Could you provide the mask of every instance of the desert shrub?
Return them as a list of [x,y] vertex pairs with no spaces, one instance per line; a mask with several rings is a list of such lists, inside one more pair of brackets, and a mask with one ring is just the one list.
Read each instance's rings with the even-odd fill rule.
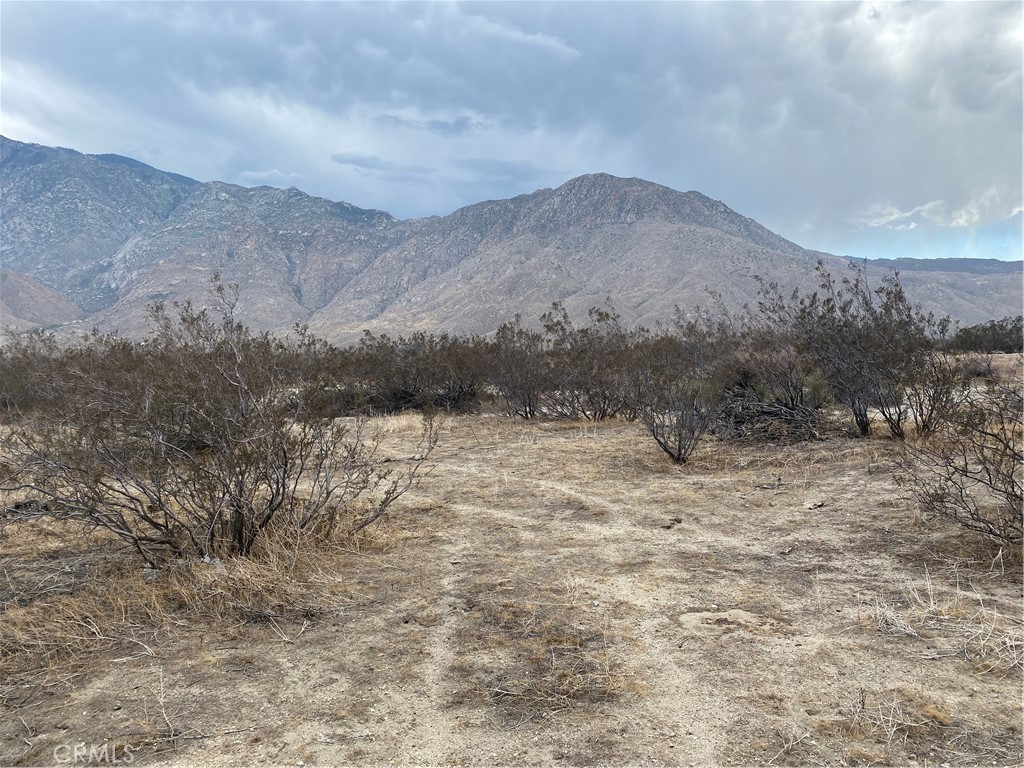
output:
[[443,334],[436,338],[433,348],[427,347],[426,354],[434,361],[436,374],[433,398],[433,406],[439,409],[460,413],[466,413],[478,410],[486,376],[486,366],[485,343],[478,337],[455,337]]
[[982,534],[997,542],[1019,548],[1022,542],[1022,505],[1024,501],[1024,428],[1021,384],[1016,382],[1011,385],[993,385],[988,391],[975,393],[960,405],[954,419],[942,422],[930,437],[914,445],[906,444],[904,462],[916,498],[924,512],[945,517],[964,527]]
[[[377,443],[361,420],[341,421],[319,417],[316,393],[330,383],[309,348],[316,343],[301,333],[293,345],[264,333],[257,335],[233,320],[233,298],[221,286],[222,316],[216,319],[185,304],[174,317],[159,305],[153,309],[154,332],[143,344],[110,336],[98,336],[60,354],[46,407],[2,431],[0,446],[8,463],[0,483],[5,490],[31,494],[51,516],[109,530],[130,543],[147,562],[156,566],[172,558],[195,559],[250,555],[257,539],[273,525],[312,537],[330,537],[338,528],[359,529],[376,519],[413,484],[416,472],[436,440],[436,429],[428,425],[423,449],[403,472],[386,467],[377,457]],[[27,373],[26,386],[38,383],[37,372]],[[309,366],[295,370],[296,358],[310,361]]]
[[279,358],[283,370],[288,371],[288,379],[296,384],[290,389],[288,398],[291,406],[307,418],[328,419],[366,415],[371,412],[364,382],[358,379],[359,371],[354,350],[350,348],[338,348],[310,335],[305,327],[300,327],[296,329],[297,343],[279,346]]
[[638,341],[634,346],[624,385],[624,396],[637,420],[646,428],[661,449],[677,464],[685,464],[709,428],[722,400],[724,391],[721,349],[724,330],[704,315],[688,321],[677,318],[674,329]]
[[951,351],[962,352],[973,352],[986,354],[995,352],[1010,353],[1020,353],[1024,348],[1024,316],[1019,315],[1015,318],[1005,318],[958,329],[949,340],[948,347]]
[[950,363],[941,351],[949,326],[949,317],[937,318],[910,304],[896,272],[883,278],[877,289],[869,285],[863,265],[852,264],[850,274],[837,281],[819,261],[820,290],[805,298],[794,292],[788,302],[777,301],[774,311],[786,313],[806,349],[812,354],[836,398],[848,404],[860,435],[867,436],[872,432],[868,408],[875,408],[885,421],[893,438],[905,439],[907,426],[913,422],[921,433],[931,432],[947,417],[966,394],[968,384],[956,366]]
[[514,319],[501,325],[487,347],[486,356],[490,382],[504,402],[506,413],[528,419],[539,416],[542,396],[550,388],[546,354],[547,345],[543,334],[523,327],[520,315],[516,315]]
[[978,379],[991,380],[995,378],[995,374],[992,356],[988,354],[974,353],[969,353],[960,358],[957,362],[957,364],[964,377],[968,379]]
[[621,318],[610,304],[603,308],[595,307],[588,311],[589,324],[581,327],[574,324],[563,306],[557,302],[540,318],[547,336],[548,384],[541,396],[544,412],[558,417],[599,421],[614,417],[623,410],[625,404],[622,394],[622,378],[629,363],[629,351],[636,338],[645,332],[641,329],[630,332],[622,326]]
[[700,388],[684,382],[674,384],[652,387],[651,393],[639,406],[636,411],[638,420],[642,423],[662,450],[677,464],[685,464],[711,423],[709,409],[702,406],[703,394]]
[[478,407],[484,367],[483,346],[479,339],[427,334],[419,332],[407,337],[392,338],[385,334],[376,336],[367,331],[356,348],[351,352],[354,382],[344,391],[362,394],[354,400],[364,410],[380,413],[397,413],[408,410],[440,409],[458,412],[468,412]]
[[729,439],[752,440],[808,439],[820,438],[818,411],[829,399],[827,383],[816,358],[796,327],[795,314],[774,284],[762,283],[757,312],[749,310],[730,320],[726,355],[732,358],[731,380],[716,419],[716,433]]
[[53,395],[53,386],[59,379],[58,369],[62,355],[62,350],[52,335],[41,331],[33,332],[12,338],[0,347],[0,410],[8,420],[46,406]]
[[950,357],[935,346],[925,346],[909,358],[903,369],[903,384],[904,396],[918,435],[926,437],[954,418],[958,410],[970,395],[972,375],[961,362]]

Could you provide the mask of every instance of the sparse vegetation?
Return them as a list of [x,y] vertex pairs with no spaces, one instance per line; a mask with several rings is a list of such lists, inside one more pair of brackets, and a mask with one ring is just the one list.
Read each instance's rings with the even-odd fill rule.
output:
[[1020,354],[1024,349],[1024,316],[1019,315],[1014,318],[1008,317],[958,329],[949,340],[948,349],[955,352],[988,354],[995,353]]
[[945,421],[928,439],[907,446],[905,461],[915,498],[926,513],[948,518],[969,529],[978,532],[1018,554],[1024,538],[1024,431],[1021,381],[993,385],[975,393],[961,405],[954,420]]
[[865,437],[871,433],[870,407],[878,410],[894,439],[905,439],[908,421],[913,420],[920,432],[930,432],[948,415],[967,386],[955,366],[949,364],[939,351],[948,331],[949,320],[924,313],[910,304],[896,273],[883,279],[880,286],[872,290],[863,267],[851,264],[851,273],[838,281],[819,263],[821,292],[802,298],[795,292],[789,305],[776,298],[769,304],[772,316],[787,316],[820,365],[834,394],[849,406],[860,434]]
[[490,649],[487,665],[473,664],[467,657],[458,669],[467,679],[468,687],[457,694],[456,705],[470,700],[485,701],[499,710],[506,727],[517,728],[527,724],[540,722],[564,711],[611,702],[628,691],[628,682],[608,628],[594,625],[581,606],[577,595],[559,585],[554,585],[530,599],[494,599],[486,596],[474,610],[480,620],[473,636],[465,638],[469,644]]
[[[0,350],[2,495],[0,596],[0,761],[43,763],[62,738],[89,739],[101,714],[109,744],[146,762],[169,750],[192,760],[202,745],[254,761],[299,758],[306,762],[682,763],[857,764],[1015,762],[1024,757],[1015,692],[1024,659],[1017,604],[1021,534],[1021,389],[1001,365],[973,381],[961,359],[941,348],[942,324],[907,307],[896,280],[873,292],[855,276],[822,298],[785,297],[766,285],[762,305],[739,316],[707,311],[656,330],[627,329],[609,305],[579,323],[557,304],[535,330],[510,322],[493,338],[367,336],[352,349],[336,349],[299,330],[288,340],[251,332],[233,320],[231,291],[220,291],[222,314],[155,308],[154,331],[143,344],[100,334],[68,349],[37,333]],[[853,390],[863,394],[863,418],[890,429],[870,440],[849,435]],[[825,343],[806,323],[827,315],[849,344]],[[859,361],[846,387],[828,357]],[[909,478],[914,499],[900,497],[899,477]],[[263,710],[242,705],[255,696],[268,700]]]
[[[316,416],[307,409],[328,385],[322,369],[301,365],[316,343],[301,334],[294,348],[266,334],[255,335],[233,320],[231,297],[220,289],[224,312],[220,321],[184,305],[175,318],[159,306],[154,309],[154,333],[141,345],[110,336],[98,336],[58,357],[37,337],[10,351],[6,376],[32,392],[45,391],[44,398],[4,431],[1,444],[7,463],[0,487],[31,499],[40,515],[108,530],[131,544],[145,562],[155,567],[174,559],[199,560],[250,555],[258,539],[276,528],[299,532],[313,540],[331,538],[338,529],[359,529],[380,517],[410,486],[437,437],[436,427],[428,419],[421,447],[402,471],[383,466],[376,456],[377,439],[367,433],[363,419],[343,421]],[[51,366],[17,365],[22,361],[50,360]]]

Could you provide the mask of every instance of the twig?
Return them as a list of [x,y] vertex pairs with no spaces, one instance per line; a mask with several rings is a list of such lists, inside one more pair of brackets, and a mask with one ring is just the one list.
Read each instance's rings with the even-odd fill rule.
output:
[[[790,751],[808,737],[812,734],[809,732],[794,740],[786,741],[783,736],[784,745],[782,749],[773,757],[766,764],[771,764],[782,755]],[[779,733],[780,737],[782,736],[781,730]]]
[[294,639],[288,637],[280,628],[275,620],[272,616],[268,618],[271,625],[274,630],[282,640],[288,643],[294,644]]
[[160,692],[158,698],[158,702],[160,706],[160,710],[168,730],[168,733],[172,739],[176,736],[175,730],[169,719],[166,709],[166,703],[164,691],[164,677],[163,668],[160,667],[159,675],[160,687]]
[[[258,730],[261,726],[254,725],[242,728],[230,729],[210,734],[200,732],[200,733],[189,735],[180,734],[171,736],[163,736],[149,739],[150,743],[156,744],[170,741],[172,742],[188,740],[198,740],[218,737],[240,733],[252,732]],[[142,738],[146,735],[139,732],[135,734],[128,734],[128,736],[138,735]]]

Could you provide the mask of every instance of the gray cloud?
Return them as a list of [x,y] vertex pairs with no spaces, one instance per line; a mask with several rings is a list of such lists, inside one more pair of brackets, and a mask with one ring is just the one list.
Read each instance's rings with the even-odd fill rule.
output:
[[491,158],[461,158],[456,161],[459,166],[468,170],[475,175],[501,183],[516,182],[526,182],[539,179],[544,177],[545,171],[532,163],[524,161],[513,161]]
[[5,132],[13,138],[128,155],[194,177],[244,183],[294,183],[308,192],[409,216],[442,213],[486,197],[509,196],[559,184],[575,174],[602,171],[705,192],[808,247],[881,256],[886,249],[922,256],[937,242],[957,243],[1009,219],[1021,206],[1021,21],[1018,4],[1008,3],[487,3],[165,3],[144,4],[6,4],[0,36],[0,66]]
[[384,114],[375,119],[383,125],[409,128],[431,132],[441,136],[448,137],[461,136],[472,130],[482,126],[467,115],[461,115],[451,120],[440,120],[436,119],[424,121],[405,119],[392,114]]
[[433,169],[423,165],[411,164],[406,165],[394,163],[375,156],[352,152],[339,152],[331,155],[331,159],[338,164],[351,166],[364,169],[391,172],[414,173],[420,174],[433,172]]

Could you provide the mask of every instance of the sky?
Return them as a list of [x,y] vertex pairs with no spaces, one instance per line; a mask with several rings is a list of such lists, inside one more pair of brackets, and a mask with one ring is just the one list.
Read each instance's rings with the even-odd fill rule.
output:
[[645,179],[681,190],[698,190],[807,248],[858,257],[979,257],[1017,259],[1022,257],[1022,59],[1024,7],[1021,2],[760,2],[215,3],[46,3],[1,1],[0,6],[0,132],[12,139],[97,153],[117,153],[202,180],[287,187],[408,218],[444,214],[481,200],[512,197],[595,171]]

